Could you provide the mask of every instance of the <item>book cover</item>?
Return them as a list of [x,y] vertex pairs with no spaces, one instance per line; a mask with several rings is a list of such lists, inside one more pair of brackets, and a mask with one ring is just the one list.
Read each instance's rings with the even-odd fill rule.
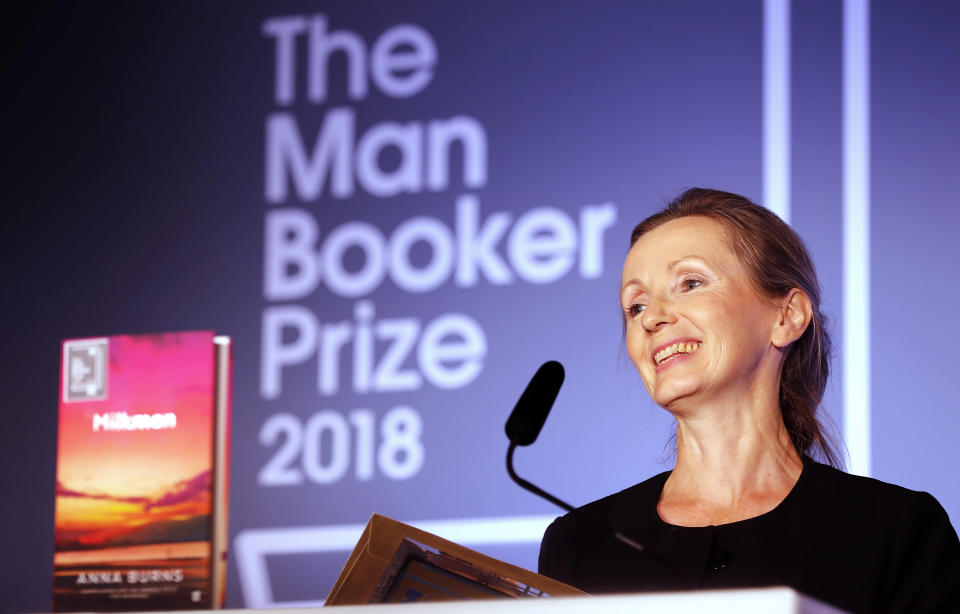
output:
[[53,607],[55,611],[114,611],[207,608],[222,607],[225,594],[227,471],[231,364],[229,339],[206,331],[137,335],[125,335],[64,341],[62,346],[56,487]]

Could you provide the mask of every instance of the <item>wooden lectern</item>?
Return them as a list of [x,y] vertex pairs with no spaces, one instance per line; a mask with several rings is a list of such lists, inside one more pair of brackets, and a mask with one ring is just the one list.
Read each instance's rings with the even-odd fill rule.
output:
[[507,598],[530,598],[586,595],[582,591],[536,573],[502,562],[431,534],[375,513],[371,518],[326,601],[327,605],[422,602]]

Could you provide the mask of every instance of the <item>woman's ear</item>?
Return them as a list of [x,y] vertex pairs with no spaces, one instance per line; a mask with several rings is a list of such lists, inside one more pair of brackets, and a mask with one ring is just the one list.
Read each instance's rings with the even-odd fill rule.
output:
[[785,348],[801,337],[812,319],[812,305],[808,296],[800,289],[794,288],[779,302],[780,312],[780,317],[773,330],[771,341],[776,347]]

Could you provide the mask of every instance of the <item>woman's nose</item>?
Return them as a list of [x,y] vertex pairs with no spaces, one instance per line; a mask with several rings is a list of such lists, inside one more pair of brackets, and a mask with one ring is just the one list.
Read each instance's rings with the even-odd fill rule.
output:
[[672,307],[667,301],[659,300],[650,300],[647,305],[641,318],[642,327],[649,332],[655,332],[664,326],[674,323],[676,320]]

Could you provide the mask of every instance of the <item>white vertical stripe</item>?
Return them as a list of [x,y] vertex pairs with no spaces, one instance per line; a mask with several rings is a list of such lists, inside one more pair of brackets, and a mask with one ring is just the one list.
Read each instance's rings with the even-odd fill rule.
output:
[[764,0],[763,65],[763,165],[764,205],[786,222],[790,221],[790,56],[790,0]]
[[843,196],[844,312],[843,316],[844,420],[844,433],[850,456],[850,472],[868,476],[871,470],[870,367],[870,174],[870,121],[869,0],[843,0]]

